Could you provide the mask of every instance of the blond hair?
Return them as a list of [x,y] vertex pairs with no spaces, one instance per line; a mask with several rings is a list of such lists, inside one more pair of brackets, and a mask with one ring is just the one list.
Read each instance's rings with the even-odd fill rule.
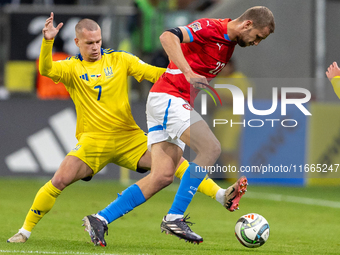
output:
[[81,33],[83,29],[85,29],[89,31],[96,31],[100,28],[98,24],[98,23],[93,20],[89,19],[83,19],[79,21],[75,27],[75,31],[77,36]]

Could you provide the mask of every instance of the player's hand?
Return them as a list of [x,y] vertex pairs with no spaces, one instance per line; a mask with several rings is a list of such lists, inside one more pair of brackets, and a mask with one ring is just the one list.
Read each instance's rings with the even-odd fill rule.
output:
[[51,12],[50,17],[46,20],[45,25],[42,31],[43,35],[46,40],[50,40],[54,39],[63,25],[63,23],[59,23],[57,27],[54,27],[53,24],[54,15],[53,12]]
[[188,82],[195,88],[206,88],[206,85],[208,85],[208,82],[205,76],[200,75],[193,72],[189,73],[191,74],[184,74]]
[[326,72],[326,75],[330,81],[336,76],[340,76],[340,68],[338,66],[337,62],[333,62],[328,68]]

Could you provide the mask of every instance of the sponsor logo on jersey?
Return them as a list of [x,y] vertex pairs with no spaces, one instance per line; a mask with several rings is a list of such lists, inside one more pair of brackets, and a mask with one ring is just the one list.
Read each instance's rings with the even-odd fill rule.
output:
[[114,76],[113,75],[112,67],[108,67],[104,68],[104,70],[106,78],[110,78]]
[[202,27],[200,23],[201,22],[195,22],[189,25],[189,27],[191,27],[194,32],[198,31],[202,29]]
[[189,105],[191,104],[184,104],[182,105],[185,109],[189,110],[193,110],[193,108]]
[[86,73],[78,77],[86,81],[89,81],[88,76],[88,74]]
[[219,48],[220,51],[222,49],[220,48],[224,45],[222,44],[216,43]]

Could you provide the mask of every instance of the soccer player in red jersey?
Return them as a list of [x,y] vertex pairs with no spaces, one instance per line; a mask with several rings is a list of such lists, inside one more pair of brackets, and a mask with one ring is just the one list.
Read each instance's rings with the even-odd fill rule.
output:
[[[84,216],[84,224],[94,243],[105,243],[104,234],[109,224],[143,203],[154,194],[172,182],[176,168],[182,157],[185,145],[189,146],[196,152],[197,156],[186,169],[182,177],[181,182],[170,211],[163,219],[161,226],[162,231],[173,234],[190,242],[197,243],[203,242],[203,238],[191,230],[189,226],[188,217],[183,217],[185,212],[200,184],[206,177],[206,172],[202,166],[212,166],[219,156],[221,150],[219,142],[198,113],[192,108],[193,102],[200,89],[208,85],[207,79],[214,78],[227,63],[231,56],[237,43],[242,47],[257,45],[271,33],[273,33],[275,26],[273,14],[267,7],[252,7],[235,20],[201,19],[186,26],[168,30],[161,35],[160,40],[171,61],[167,70],[154,85],[149,94],[147,105],[147,119],[149,131],[148,140],[148,147],[151,152],[151,173],[121,193],[116,200],[95,215]],[[241,177],[237,182],[227,189],[224,199],[227,210],[232,211],[238,208],[238,202],[248,186],[246,177]]]
[[[249,9],[236,19],[200,19],[186,26],[172,29],[164,32],[160,38],[162,45],[170,60],[167,70],[153,86],[149,94],[147,104],[147,119],[149,132],[148,139],[148,146],[151,151],[151,172],[155,170],[173,174],[187,144],[197,155],[185,172],[171,208],[161,223],[161,229],[192,242],[202,243],[203,239],[189,228],[183,215],[198,187],[206,174],[204,167],[213,165],[220,155],[221,147],[219,142],[204,120],[192,107],[196,96],[200,90],[208,85],[208,81],[216,76],[229,61],[237,44],[242,47],[257,45],[275,31],[275,24],[273,14],[267,7],[259,6]],[[248,180],[242,176],[234,185],[230,193],[226,195],[229,210],[233,211],[238,208],[238,202],[246,190]]]

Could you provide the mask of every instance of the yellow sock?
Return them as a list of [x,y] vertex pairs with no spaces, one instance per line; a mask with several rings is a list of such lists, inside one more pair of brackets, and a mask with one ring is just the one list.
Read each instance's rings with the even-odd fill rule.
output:
[[49,181],[42,187],[40,189],[36,195],[33,204],[28,213],[26,217],[25,221],[23,225],[23,228],[28,231],[31,232],[34,227],[45,214],[50,211],[54,204],[57,197],[60,195],[61,191],[55,187],[53,185],[51,181]]
[[[221,189],[221,187],[217,185],[214,181],[207,176],[205,178],[199,186],[198,189],[198,191],[214,199],[216,199],[216,194],[219,189]],[[182,162],[182,163],[177,169],[175,173],[175,176],[181,179],[184,173],[189,166],[189,162],[186,160]]]
[[175,173],[175,176],[180,179],[181,179],[186,170],[189,166],[189,162],[186,160],[185,159],[177,169]]

